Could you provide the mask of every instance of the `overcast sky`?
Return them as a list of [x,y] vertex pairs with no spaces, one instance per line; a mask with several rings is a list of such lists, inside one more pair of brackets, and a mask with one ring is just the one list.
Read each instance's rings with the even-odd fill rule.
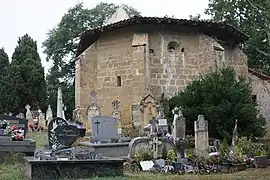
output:
[[97,4],[101,2],[109,2],[117,4],[126,4],[132,6],[142,13],[143,16],[154,16],[161,17],[166,15],[171,16],[173,15],[177,18],[187,18],[191,15],[201,14],[203,18],[208,18],[204,15],[204,11],[208,4],[208,0],[159,0],[161,1],[153,0],[79,0],[81,1],[75,0],[2,0],[0,7],[1,28],[0,29],[0,47],[4,47],[10,58],[17,44],[18,37],[22,36],[27,32],[38,44],[38,49],[43,65],[47,71],[51,64],[45,61],[46,56],[43,52],[41,45],[46,37],[46,33],[60,22],[61,18],[68,9],[79,2],[83,2],[87,8],[92,8]]

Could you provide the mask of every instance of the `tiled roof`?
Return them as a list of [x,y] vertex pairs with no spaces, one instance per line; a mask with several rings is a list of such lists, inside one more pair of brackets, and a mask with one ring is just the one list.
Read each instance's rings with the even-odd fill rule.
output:
[[111,24],[93,29],[88,30],[81,35],[81,39],[77,51],[77,56],[87,49],[90,45],[96,41],[101,33],[105,31],[111,30],[118,29],[132,25],[139,24],[153,24],[155,25],[160,24],[170,26],[187,26],[194,27],[198,28],[198,31],[207,35],[216,37],[221,40],[233,39],[236,43],[243,42],[248,39],[248,36],[244,33],[223,21],[201,20],[196,20],[178,19],[163,17],[165,18],[154,17],[150,17],[134,16],[134,17],[121,21]]

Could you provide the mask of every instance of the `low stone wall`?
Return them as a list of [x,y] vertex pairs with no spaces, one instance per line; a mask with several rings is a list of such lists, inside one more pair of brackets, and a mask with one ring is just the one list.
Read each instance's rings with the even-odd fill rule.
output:
[[53,180],[65,178],[70,179],[84,179],[93,177],[97,176],[101,177],[108,176],[123,176],[123,164],[124,160],[115,158],[111,159],[86,160],[65,160],[61,161],[53,160],[39,160],[32,157],[24,157],[25,163],[24,169],[27,175],[32,180]]
[[112,143],[100,144],[96,144],[88,142],[81,142],[80,141],[79,146],[84,147],[91,150],[92,151],[96,153],[102,153],[104,156],[109,157],[116,157],[127,156],[129,151],[129,142],[117,143]]

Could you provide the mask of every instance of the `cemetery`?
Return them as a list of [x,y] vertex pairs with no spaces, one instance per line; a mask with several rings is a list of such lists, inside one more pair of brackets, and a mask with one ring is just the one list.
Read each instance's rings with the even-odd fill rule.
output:
[[[85,126],[81,123],[71,122],[64,119],[63,113],[62,96],[61,89],[58,89],[58,114],[55,118],[50,112],[50,105],[48,108],[47,114],[49,121],[40,125],[39,120],[44,118],[37,119],[38,127],[41,127],[39,132],[34,131],[28,132],[27,119],[23,119],[6,115],[1,115],[1,152],[26,153],[23,159],[25,176],[33,180],[46,179],[70,178],[79,179],[87,179],[91,177],[118,176],[123,176],[130,173],[151,173],[158,174],[200,176],[207,174],[229,174],[241,171],[247,171],[251,168],[267,168],[269,164],[268,159],[259,143],[256,145],[244,137],[238,138],[237,127],[238,122],[236,119],[234,129],[232,129],[232,135],[231,146],[227,142],[216,139],[209,138],[208,131],[208,121],[204,119],[204,115],[199,115],[197,119],[194,123],[194,136],[186,136],[186,120],[183,115],[181,107],[175,107],[172,111],[173,117],[172,130],[171,134],[161,107],[158,116],[149,120],[149,125],[142,128],[144,132],[136,137],[126,137],[118,132],[118,118],[98,115],[92,117],[91,121],[92,125],[92,133],[90,136],[80,132]],[[43,133],[47,138],[48,144],[48,148],[43,147],[36,148],[35,141],[25,139],[27,133]],[[248,146],[253,146],[251,151]],[[18,125],[18,129],[14,124]]]
[[[257,98],[250,86],[239,77],[238,73],[247,76],[250,70],[244,62],[247,58],[241,44],[248,39],[246,34],[226,23],[168,18],[150,18],[137,15],[131,17],[123,6],[115,6],[110,17],[104,18],[100,10],[94,12],[102,16],[104,22],[96,22],[102,26],[89,29],[76,39],[76,46],[72,42],[70,47],[75,47],[72,63],[74,72],[67,73],[72,67],[60,60],[67,58],[65,53],[61,53],[62,47],[50,40],[44,46],[57,47],[61,55],[56,55],[46,48],[44,52],[50,53],[48,60],[55,57],[54,68],[60,71],[47,79],[49,83],[55,79],[54,85],[49,86],[49,94],[44,84],[38,82],[40,78],[36,69],[36,82],[21,82],[28,71],[20,71],[19,61],[10,71],[15,70],[19,72],[7,76],[12,84],[12,89],[7,85],[1,89],[1,93],[10,98],[15,105],[9,107],[0,101],[2,114],[0,114],[0,179],[15,180],[102,179],[162,179],[166,180],[183,179],[270,179],[270,141],[265,135],[270,126],[266,122],[265,117],[259,115],[258,104],[252,101]],[[35,57],[24,52],[33,49],[37,49],[36,43],[27,34],[18,41],[14,60],[21,54],[30,60]],[[63,32],[67,34],[69,24],[63,20],[70,19],[75,24],[77,20],[71,19],[67,14],[60,24],[66,25],[62,33],[54,34],[58,29],[49,32],[48,36],[54,35],[57,41],[65,39]],[[216,69],[215,73],[200,77],[198,75],[208,71],[212,66]],[[63,82],[71,77],[61,78],[61,74],[72,74],[74,82]],[[33,47],[19,49],[21,43],[31,42]],[[33,91],[25,87],[24,84],[37,84]],[[83,7],[79,5],[67,13],[82,14],[75,11]],[[14,94],[25,96],[24,100],[13,98]],[[230,76],[221,83],[226,72]],[[237,70],[223,68],[230,65]],[[105,3],[100,6],[114,6]],[[260,103],[269,106],[262,99]],[[230,56],[227,64],[225,56]],[[39,94],[31,100],[34,93]],[[22,94],[22,88],[28,93]],[[268,116],[266,112],[264,108],[263,115]],[[184,88],[188,91],[183,96]],[[186,30],[188,35],[182,35]],[[64,51],[74,51],[68,48]],[[55,73],[53,67],[50,73]],[[269,76],[262,77],[269,80]],[[9,112],[9,108],[16,114]],[[21,85],[15,88],[16,83]],[[193,87],[191,81],[195,82]]]

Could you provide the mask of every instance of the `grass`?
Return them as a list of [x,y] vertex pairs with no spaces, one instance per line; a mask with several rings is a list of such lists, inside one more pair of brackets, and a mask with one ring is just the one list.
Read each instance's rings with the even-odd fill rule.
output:
[[[91,178],[91,180],[177,180],[181,179],[186,180],[255,180],[253,179],[259,180],[263,180],[270,179],[270,167],[265,169],[250,169],[243,171],[231,174],[224,174],[202,175],[176,175],[164,174],[142,173],[125,173],[125,177],[112,177],[100,178],[102,177]],[[7,156],[6,163],[0,164],[0,180],[27,180],[24,174],[22,167],[22,163],[17,161],[11,156],[9,161]],[[37,148],[44,148],[44,145],[48,145],[47,134],[43,132],[36,132],[34,133],[30,132],[27,138],[35,139]]]

